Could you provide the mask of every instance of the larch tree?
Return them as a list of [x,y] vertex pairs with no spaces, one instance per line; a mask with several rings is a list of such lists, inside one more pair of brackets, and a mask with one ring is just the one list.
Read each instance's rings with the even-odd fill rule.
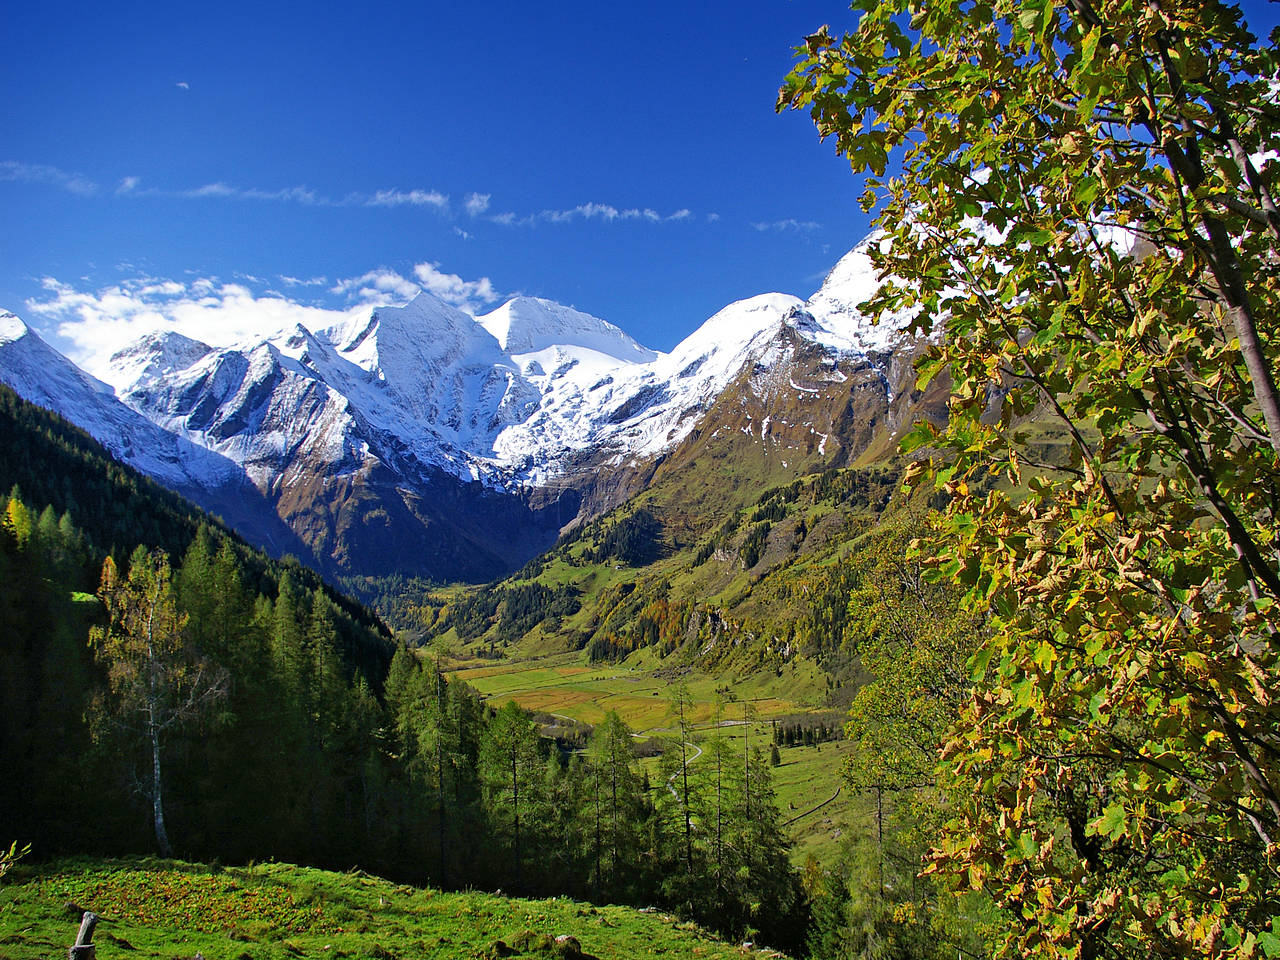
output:
[[[635,860],[639,847],[639,829],[642,806],[641,779],[630,729],[615,711],[611,710],[593,732],[589,749],[595,817],[592,826],[594,837],[595,882],[597,890],[603,886],[615,895],[627,884],[625,865]],[[607,883],[602,879],[607,871]]]
[[917,428],[907,447],[931,452],[909,472],[951,496],[942,524],[922,545],[936,572],[960,583],[969,613],[986,617],[988,634],[971,663],[974,689],[946,741],[939,772],[954,806],[928,867],[989,894],[1010,919],[995,946],[1006,957],[1276,956],[1280,950],[1280,561],[1280,410],[1274,378],[1280,282],[1280,217],[1270,184],[1277,137],[1276,57],[1241,25],[1239,8],[1212,0],[857,0],[857,26],[841,37],[824,28],[808,38],[778,104],[807,110],[857,171],[873,173],[866,196],[883,233],[871,250],[885,280],[866,310],[910,312],[934,344],[920,368],[921,381],[949,374],[952,396],[946,429]]
[[524,890],[526,852],[532,831],[530,810],[537,806],[542,783],[543,765],[538,746],[538,734],[534,723],[513,700],[500,708],[485,728],[480,744],[479,759],[481,778],[485,785],[492,825],[500,833],[510,837],[514,859],[514,888]]

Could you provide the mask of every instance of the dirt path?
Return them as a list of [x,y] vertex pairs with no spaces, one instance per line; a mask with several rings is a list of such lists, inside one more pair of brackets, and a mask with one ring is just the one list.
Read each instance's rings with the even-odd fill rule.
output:
[[798,814],[790,819],[783,821],[782,826],[788,826],[811,814],[816,812],[834,801],[840,794],[843,786],[839,786],[833,795],[810,809]]

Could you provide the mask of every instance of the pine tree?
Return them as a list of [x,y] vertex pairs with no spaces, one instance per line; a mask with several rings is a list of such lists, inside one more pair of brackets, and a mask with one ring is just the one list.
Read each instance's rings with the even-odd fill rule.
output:
[[642,788],[630,730],[615,711],[611,710],[594,730],[590,746],[591,773],[594,791],[595,887],[616,894],[623,894],[629,877],[624,865],[634,862],[639,852],[639,827],[643,802]]

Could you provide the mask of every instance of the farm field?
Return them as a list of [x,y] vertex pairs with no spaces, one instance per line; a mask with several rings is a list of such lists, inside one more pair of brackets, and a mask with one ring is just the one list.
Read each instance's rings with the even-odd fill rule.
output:
[[[615,710],[634,732],[642,735],[667,728],[670,718],[670,694],[674,680],[647,670],[643,662],[584,664],[578,652],[521,661],[468,661],[446,670],[450,679],[459,679],[473,687],[494,707],[513,700],[523,708],[566,717],[589,724],[598,723],[609,710]],[[759,719],[804,712],[812,705],[786,694],[780,681],[770,682],[754,677],[726,681],[691,675],[685,682],[694,705],[688,719],[698,726],[714,722],[718,701],[723,704],[724,715],[731,718],[741,712],[741,703],[723,703],[729,696],[748,702]]]

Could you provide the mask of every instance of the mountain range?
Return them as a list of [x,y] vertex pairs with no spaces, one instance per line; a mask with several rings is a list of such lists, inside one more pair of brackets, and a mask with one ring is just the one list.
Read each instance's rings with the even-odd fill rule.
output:
[[[327,575],[346,578],[415,575],[443,581],[484,581],[518,568],[572,526],[598,515],[694,462],[768,461],[770,475],[781,479],[876,454],[912,419],[939,407],[915,392],[912,362],[922,345],[909,331],[908,316],[887,316],[874,323],[857,309],[879,284],[868,256],[873,234],[844,255],[809,300],[774,292],[731,303],[666,354],[650,350],[605,320],[548,300],[518,296],[488,314],[474,317],[425,292],[403,306],[382,306],[319,330],[299,325],[228,347],[215,347],[174,332],[151,333],[118,352],[100,370],[82,371],[12,313],[0,313],[0,377],[26,399],[55,411],[86,430],[120,459],[224,518],[244,536],[276,554],[292,553]],[[717,506],[736,506],[732,477],[709,503],[685,503],[684,512],[714,521]]]

